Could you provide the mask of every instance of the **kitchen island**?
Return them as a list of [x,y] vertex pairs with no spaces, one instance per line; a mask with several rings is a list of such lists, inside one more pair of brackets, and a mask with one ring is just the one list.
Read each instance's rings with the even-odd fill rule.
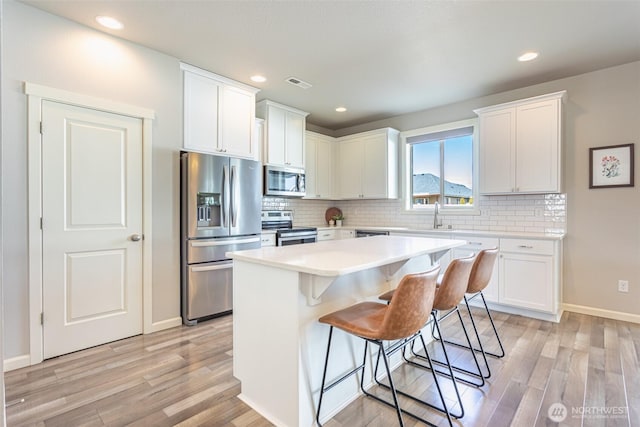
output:
[[[329,328],[316,321],[323,315],[365,300],[376,300],[378,295],[395,287],[405,274],[427,270],[436,260],[450,249],[465,244],[463,240],[394,236],[377,236],[366,238],[319,242],[312,244],[267,248],[227,253],[233,260],[233,364],[234,376],[241,381],[241,399],[277,426],[313,426],[321,380]],[[327,378],[336,378],[361,362],[363,342],[343,333],[335,333]],[[358,379],[353,375],[325,395],[321,420],[330,418],[359,395]],[[371,382],[370,369],[365,374],[365,385]]]

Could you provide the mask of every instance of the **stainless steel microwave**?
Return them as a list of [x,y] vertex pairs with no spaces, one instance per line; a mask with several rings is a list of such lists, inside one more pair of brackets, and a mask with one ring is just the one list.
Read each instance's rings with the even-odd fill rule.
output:
[[303,169],[266,165],[264,179],[264,195],[269,196],[294,197],[302,197],[306,195],[305,178],[305,173]]

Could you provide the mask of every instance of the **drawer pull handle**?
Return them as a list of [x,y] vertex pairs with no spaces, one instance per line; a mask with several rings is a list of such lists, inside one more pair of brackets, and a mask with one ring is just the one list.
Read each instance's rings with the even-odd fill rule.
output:
[[468,244],[471,245],[481,246],[483,244],[480,242],[473,242],[469,241]]
[[517,247],[521,248],[526,249],[533,249],[533,246],[527,245],[520,245]]

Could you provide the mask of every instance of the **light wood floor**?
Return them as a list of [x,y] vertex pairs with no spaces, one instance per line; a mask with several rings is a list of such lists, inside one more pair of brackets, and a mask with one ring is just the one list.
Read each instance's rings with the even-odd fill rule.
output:
[[[139,336],[48,360],[41,364],[5,374],[8,426],[93,426],[110,425],[155,426],[268,426],[272,425],[238,399],[240,385],[232,375],[232,317],[226,316],[191,327],[180,327],[144,336]],[[455,426],[534,426],[557,425],[582,426],[640,426],[640,325],[566,312],[559,324],[499,313],[494,313],[507,353],[504,359],[489,359],[493,375],[482,389],[460,386],[467,414]],[[395,411],[367,398],[359,398],[327,423],[325,427],[389,426],[397,425]],[[434,386],[428,372],[403,365],[394,374],[398,385],[435,401]],[[567,409],[567,418],[558,425],[547,416],[550,405],[561,402]],[[440,426],[446,425],[441,414],[404,402]],[[453,349],[451,354],[458,364],[469,364],[468,353]],[[442,380],[449,404],[454,404],[451,385]],[[481,331],[489,339],[488,322],[482,321]],[[405,416],[406,426],[423,425]],[[432,343],[433,354],[439,354]],[[11,403],[24,398],[24,403]]]

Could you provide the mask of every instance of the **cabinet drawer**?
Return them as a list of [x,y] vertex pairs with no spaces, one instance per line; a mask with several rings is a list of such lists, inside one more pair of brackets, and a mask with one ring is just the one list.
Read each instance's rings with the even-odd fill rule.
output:
[[500,239],[500,248],[501,252],[511,252],[524,253],[548,255],[553,255],[554,251],[554,242],[549,240],[519,239]]
[[261,235],[261,247],[275,246],[276,244],[276,234],[274,233],[264,233],[262,234]]
[[475,251],[479,251],[487,249],[496,248],[500,248],[500,242],[498,238],[482,237],[459,235],[458,236],[454,232],[451,236],[452,239],[459,239],[466,240],[467,244],[458,248],[463,249],[467,249]]
[[336,237],[336,230],[318,230],[317,239],[319,241],[330,240],[334,240]]

